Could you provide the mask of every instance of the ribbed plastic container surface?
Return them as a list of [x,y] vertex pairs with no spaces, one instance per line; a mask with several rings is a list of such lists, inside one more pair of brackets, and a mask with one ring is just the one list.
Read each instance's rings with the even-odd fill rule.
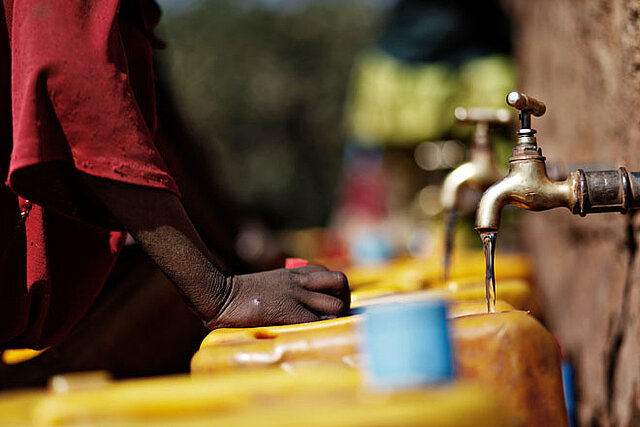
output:
[[[402,258],[391,261],[385,264],[370,266],[354,266],[344,270],[353,291],[373,285],[382,285],[398,287],[402,290],[410,291],[441,284],[443,276],[442,257],[438,255],[424,259],[412,258]],[[475,250],[462,249],[454,251],[451,265],[450,276],[451,280],[469,278],[483,278],[485,274],[485,258],[482,250]],[[498,280],[513,279],[523,279],[528,280],[531,276],[532,267],[528,258],[521,254],[497,253],[495,269]]]
[[452,426],[507,426],[516,425],[492,392],[473,384],[463,383],[414,391],[389,394],[373,392],[363,387],[359,372],[353,369],[324,367],[302,370],[295,376],[284,375],[278,370],[267,370],[256,373],[232,373],[195,378],[184,376],[110,382],[96,389],[63,393],[39,392],[0,394],[0,425],[124,425],[128,426],[149,425],[198,426],[203,425],[334,426],[407,425]]
[[[533,316],[521,311],[513,311],[509,305],[499,300],[496,313],[486,313],[485,301],[455,303],[451,305],[453,344],[459,378],[475,382],[496,391],[503,402],[525,425],[566,425],[566,421],[559,354],[551,335]],[[262,369],[278,366],[287,372],[295,372],[310,365],[316,366],[339,365],[357,367],[362,365],[359,328],[363,316],[358,315],[345,318],[311,324],[281,327],[215,331],[210,334],[192,360],[193,374]],[[411,295],[395,296],[396,300],[401,297],[407,299]],[[424,291],[414,297],[426,297]]]

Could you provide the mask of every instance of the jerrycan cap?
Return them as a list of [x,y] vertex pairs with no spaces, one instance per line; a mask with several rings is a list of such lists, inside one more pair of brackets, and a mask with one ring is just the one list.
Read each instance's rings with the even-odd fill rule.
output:
[[446,300],[438,298],[416,301],[398,302],[368,306],[364,311],[364,321],[362,327],[365,377],[368,384],[376,389],[391,390],[414,388],[453,381],[455,377],[454,363],[447,312],[448,304]]

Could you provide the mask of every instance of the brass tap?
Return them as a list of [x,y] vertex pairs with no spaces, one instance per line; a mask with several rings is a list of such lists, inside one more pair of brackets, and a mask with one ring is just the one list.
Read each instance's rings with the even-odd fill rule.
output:
[[630,209],[640,208],[640,173],[629,173],[623,166],[616,170],[596,171],[585,171],[581,169],[570,173],[567,179],[562,181],[555,181],[549,178],[541,149],[537,145],[535,130],[531,128],[531,115],[542,116],[546,110],[546,106],[541,102],[518,92],[510,92],[507,96],[507,104],[520,110],[521,127],[517,135],[517,144],[513,150],[509,163],[509,170],[506,176],[485,191],[478,206],[475,229],[481,232],[496,232],[499,228],[502,209],[507,205],[514,205],[533,211],[540,211],[560,207],[566,207],[573,213],[583,216],[590,213],[607,212],[618,212],[625,213]]
[[507,109],[500,109],[496,110],[479,108],[467,108],[458,107],[455,111],[455,116],[460,123],[476,123],[474,136],[470,150],[470,161],[459,166],[446,176],[442,187],[441,196],[441,205],[445,211],[452,211],[458,207],[460,191],[465,185],[479,191],[483,191],[502,177],[502,174],[495,165],[493,148],[489,135],[489,125],[494,123],[499,124],[508,124],[512,117]]

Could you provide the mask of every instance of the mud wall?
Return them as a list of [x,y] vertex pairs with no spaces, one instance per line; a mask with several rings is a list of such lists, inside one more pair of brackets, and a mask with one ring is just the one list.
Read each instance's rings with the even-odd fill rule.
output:
[[[545,117],[534,119],[534,128],[538,129],[538,141],[548,161],[563,161],[568,164],[588,164],[610,166],[626,165],[630,170],[640,170],[640,1],[610,0],[539,0],[532,2],[514,0],[506,3],[514,19],[516,55],[521,71],[521,87],[523,91],[544,101],[548,108]],[[640,253],[637,249],[640,236],[640,215],[601,214],[583,218],[570,214],[566,209],[540,213],[527,213],[523,234],[535,263],[540,296],[546,308],[549,324],[574,362],[579,396],[578,416],[580,425],[640,425]]]

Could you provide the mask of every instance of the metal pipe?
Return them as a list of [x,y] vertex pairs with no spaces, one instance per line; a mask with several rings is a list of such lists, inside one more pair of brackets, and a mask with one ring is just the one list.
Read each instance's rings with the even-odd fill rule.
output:
[[629,209],[640,209],[640,173],[636,172],[629,173],[623,166],[616,170],[596,171],[587,171],[579,170],[571,174],[577,186],[578,212],[582,217],[590,213],[613,212],[627,213]]

